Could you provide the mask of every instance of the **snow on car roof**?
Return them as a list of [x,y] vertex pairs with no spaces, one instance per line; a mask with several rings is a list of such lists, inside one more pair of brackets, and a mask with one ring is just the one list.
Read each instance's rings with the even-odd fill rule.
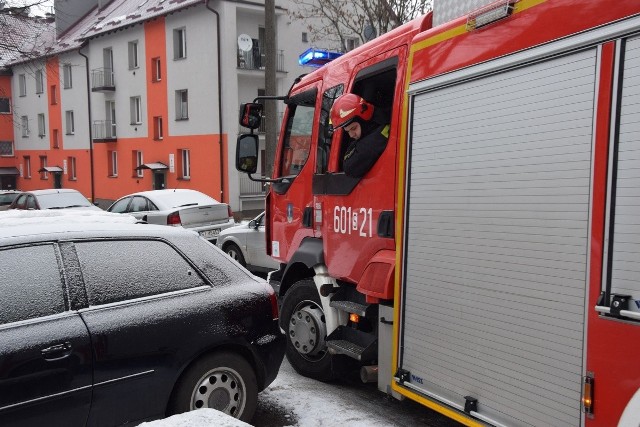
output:
[[132,216],[123,214],[115,214],[104,211],[82,210],[9,210],[0,212],[0,238],[39,234],[44,233],[72,231],[81,231],[89,228],[95,230],[120,230],[131,227],[130,223],[136,225],[137,219]]
[[211,205],[220,204],[220,202],[213,198],[205,194],[195,190],[185,189],[167,189],[163,190],[155,190],[136,193],[135,194],[147,197],[156,204],[163,206],[158,206],[159,209],[166,209],[178,207],[195,203],[199,205]]

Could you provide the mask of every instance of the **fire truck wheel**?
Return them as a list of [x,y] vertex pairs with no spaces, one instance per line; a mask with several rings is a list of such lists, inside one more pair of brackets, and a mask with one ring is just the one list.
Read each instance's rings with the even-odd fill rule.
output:
[[312,279],[304,279],[295,283],[286,294],[281,308],[281,326],[287,335],[286,355],[290,363],[297,372],[304,376],[322,381],[329,381],[335,378],[338,373],[336,369],[340,359],[330,354],[325,344],[326,328],[324,321],[324,313],[322,309],[317,289]]

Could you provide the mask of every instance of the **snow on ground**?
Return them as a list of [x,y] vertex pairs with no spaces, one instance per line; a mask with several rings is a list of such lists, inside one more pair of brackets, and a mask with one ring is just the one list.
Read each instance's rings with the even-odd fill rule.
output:
[[165,419],[156,421],[141,423],[139,427],[223,427],[251,427],[250,425],[223,413],[212,409],[200,409],[191,412],[175,415]]

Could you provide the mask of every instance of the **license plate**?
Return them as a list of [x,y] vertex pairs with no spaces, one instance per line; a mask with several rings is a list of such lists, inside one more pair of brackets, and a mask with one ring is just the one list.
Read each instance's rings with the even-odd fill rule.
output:
[[220,232],[220,229],[215,229],[211,230],[207,230],[199,232],[200,236],[201,236],[206,239],[210,239],[217,238]]

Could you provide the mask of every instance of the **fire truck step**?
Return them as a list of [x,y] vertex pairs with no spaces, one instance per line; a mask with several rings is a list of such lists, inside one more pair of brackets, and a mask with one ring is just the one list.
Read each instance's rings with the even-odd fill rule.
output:
[[332,300],[330,304],[331,307],[344,311],[348,313],[353,313],[357,314],[361,316],[366,316],[367,310],[369,306],[368,304],[363,304],[351,301],[340,300],[336,301],[337,300]]
[[372,334],[363,332],[349,327],[340,326],[327,337],[326,344],[332,353],[346,355],[360,361],[371,361],[377,359],[377,338]]

